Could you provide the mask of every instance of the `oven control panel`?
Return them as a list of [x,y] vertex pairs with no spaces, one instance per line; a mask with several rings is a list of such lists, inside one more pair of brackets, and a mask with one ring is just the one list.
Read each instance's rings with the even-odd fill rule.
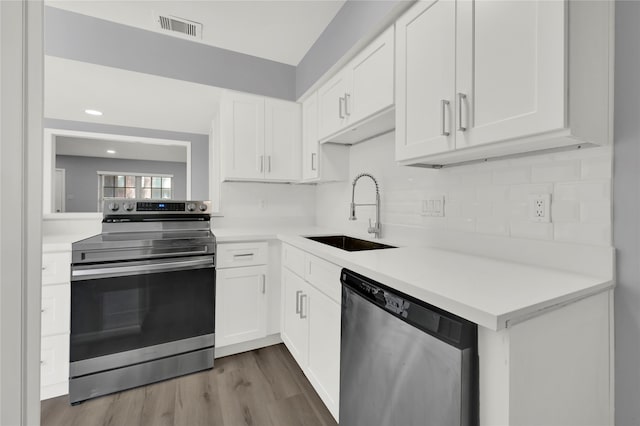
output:
[[208,214],[211,209],[211,201],[189,201],[143,200],[127,199],[125,200],[113,200],[105,201],[103,212],[105,217],[112,216],[145,215],[178,214],[187,215],[200,214]]

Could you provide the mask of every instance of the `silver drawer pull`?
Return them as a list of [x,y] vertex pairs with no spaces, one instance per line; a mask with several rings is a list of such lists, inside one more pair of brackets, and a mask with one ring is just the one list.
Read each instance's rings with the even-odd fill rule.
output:
[[301,292],[303,291],[299,290],[297,291],[296,292],[296,313],[299,314],[300,314],[301,310],[300,303],[300,295],[303,293]]
[[307,315],[303,313],[304,304],[302,301],[303,298],[307,299],[307,295],[306,294],[302,294],[300,297],[300,318],[302,319],[306,319],[307,317]]
[[446,112],[450,101],[442,99],[444,100],[441,100],[441,135],[444,136],[449,136],[450,132],[446,130]]
[[264,274],[262,274],[262,294],[265,294],[266,292],[266,275]]
[[463,93],[459,93],[457,94],[458,100],[458,131],[463,131],[463,132],[467,130],[467,126],[465,124],[463,127],[463,104],[465,104],[467,96]]
[[317,169],[316,164],[315,166],[316,153],[312,153],[311,156],[311,169],[312,171],[316,171]]
[[339,118],[344,120],[345,116],[343,112],[343,103],[345,99],[342,97],[341,97],[337,100],[339,100]]
[[240,258],[253,257],[254,255],[254,253],[247,253],[243,254],[234,254],[233,257],[236,258]]

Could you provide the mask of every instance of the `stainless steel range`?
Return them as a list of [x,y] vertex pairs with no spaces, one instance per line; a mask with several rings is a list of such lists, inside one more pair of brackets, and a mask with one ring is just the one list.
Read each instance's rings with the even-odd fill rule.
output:
[[122,200],[105,203],[101,234],[74,243],[72,247],[70,366],[69,396],[72,404],[102,395],[206,369],[212,368],[214,359],[215,259],[215,238],[210,230],[210,201],[197,201]]

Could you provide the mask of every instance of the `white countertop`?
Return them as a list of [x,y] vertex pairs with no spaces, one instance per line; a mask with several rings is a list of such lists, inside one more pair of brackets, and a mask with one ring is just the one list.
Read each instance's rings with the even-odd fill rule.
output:
[[[571,302],[613,288],[614,282],[612,278],[591,276],[437,249],[421,247],[401,247],[392,249],[352,252],[342,250],[307,239],[302,236],[342,234],[329,229],[314,227],[263,227],[213,228],[218,243],[278,239],[338,265],[346,268],[438,307],[453,313],[494,331]],[[71,250],[71,243],[87,236],[81,235],[43,237],[44,252]],[[379,240],[384,243],[394,245],[393,241]]]
[[[354,271],[386,285],[495,331],[544,312],[614,287],[614,282],[611,278],[591,276],[547,268],[424,247],[402,247],[390,249],[354,252],[348,252],[304,238],[302,236],[341,234],[324,228],[222,228],[213,230],[219,243],[267,239],[279,239],[328,261]],[[379,240],[384,243],[394,245],[393,241]]]
[[495,331],[548,310],[606,290],[614,286],[614,280],[589,276],[442,250],[419,247],[402,247],[391,249],[349,252],[306,239],[300,236],[313,234],[290,234],[279,234],[278,239],[400,291],[467,319],[482,326]]

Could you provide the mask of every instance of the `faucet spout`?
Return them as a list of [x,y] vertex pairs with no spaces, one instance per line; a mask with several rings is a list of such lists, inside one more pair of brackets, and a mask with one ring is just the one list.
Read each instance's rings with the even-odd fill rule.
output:
[[[355,210],[357,206],[375,205],[376,209],[376,221],[372,226],[370,218],[369,222],[368,233],[374,234],[375,238],[381,238],[381,228],[382,228],[380,220],[380,197],[379,186],[377,181],[371,174],[365,173],[361,173],[354,178],[352,185],[352,197],[350,205],[350,215],[349,220],[356,220]],[[374,182],[375,186],[376,196],[376,200],[375,204],[356,204],[354,199],[355,197],[355,190],[357,182],[361,177],[368,177]]]

